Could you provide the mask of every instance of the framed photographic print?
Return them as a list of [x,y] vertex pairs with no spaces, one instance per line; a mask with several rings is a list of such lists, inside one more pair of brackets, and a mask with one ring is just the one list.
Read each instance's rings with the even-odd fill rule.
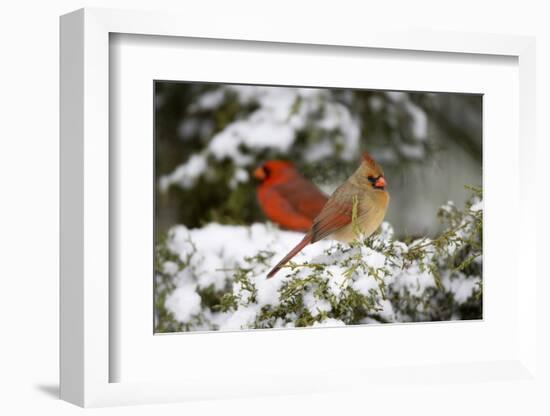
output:
[[[482,94],[413,92],[226,84],[154,80],[155,139],[155,333],[332,326],[380,323],[482,319]],[[356,197],[356,225],[352,216]],[[290,259],[278,262],[290,251]]]
[[[535,326],[521,320],[536,307],[524,285],[536,279],[527,242],[532,239],[534,217],[524,215],[529,187],[522,179],[535,157],[527,143],[534,141],[531,119],[534,102],[534,42],[530,38],[482,35],[366,32],[360,37],[346,35],[326,37],[315,30],[303,38],[294,31],[255,31],[237,36],[226,27],[180,26],[177,15],[86,9],[61,17],[61,243],[61,398],[83,406],[91,406],[371,388],[398,378],[404,383],[457,380],[525,380],[534,370]],[[506,241],[498,236],[510,215],[520,218],[524,226],[510,231]],[[518,253],[504,264],[498,260],[502,252]]]

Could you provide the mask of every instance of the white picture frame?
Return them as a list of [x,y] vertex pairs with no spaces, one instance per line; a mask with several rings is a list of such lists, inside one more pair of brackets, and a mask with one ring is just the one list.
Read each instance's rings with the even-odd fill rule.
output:
[[[303,33],[297,30],[280,30],[274,25],[234,29],[230,23],[207,27],[199,20],[184,20],[176,14],[94,9],[83,9],[61,17],[61,337],[60,341],[61,379],[60,398],[82,406],[98,406],[190,400],[200,398],[237,397],[272,394],[319,392],[366,387],[372,389],[381,381],[399,377],[406,382],[457,379],[479,383],[488,379],[524,380],[536,378],[536,328],[534,320],[522,318],[535,315],[534,289],[536,285],[535,250],[529,250],[529,242],[535,241],[536,219],[533,215],[519,215],[517,270],[522,270],[521,284],[517,287],[514,316],[521,324],[512,338],[518,343],[494,360],[430,363],[419,361],[411,378],[409,368],[368,367],[369,373],[348,367],[303,371],[294,374],[266,372],[268,379],[260,383],[253,379],[242,378],[235,382],[228,374],[214,381],[198,375],[175,381],[165,380],[135,382],[112,382],[112,364],[121,358],[111,347],[110,315],[115,308],[109,277],[115,261],[109,253],[110,229],[113,220],[110,216],[110,175],[114,164],[109,147],[109,108],[110,86],[109,63],[109,36],[114,33],[255,42],[277,42],[284,49],[286,44],[319,46],[326,45],[336,49],[365,48],[432,52],[447,54],[500,55],[516,58],[519,70],[518,143],[518,179],[523,185],[518,190],[517,214],[526,213],[533,185],[532,181],[522,180],[528,166],[535,166],[535,43],[533,38],[503,35],[453,33],[405,32],[366,30],[327,35],[321,28]],[[324,329],[316,332],[293,331],[302,339],[322,336],[324,340],[344,335],[339,329]],[[320,382],[322,372],[331,374],[330,381]],[[236,343],[256,334],[239,334]],[[414,326],[403,326],[402,331],[415,332]],[[471,373],[481,375],[471,380]]]

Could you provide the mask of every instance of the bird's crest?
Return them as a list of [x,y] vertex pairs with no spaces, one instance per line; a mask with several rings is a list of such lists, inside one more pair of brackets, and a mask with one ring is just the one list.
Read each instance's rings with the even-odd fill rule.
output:
[[364,161],[370,166],[373,168],[376,168],[377,166],[376,162],[372,158],[369,154],[369,153],[365,151],[362,156]]
[[366,166],[367,172],[372,175],[383,175],[383,171],[382,169],[377,163],[370,155],[368,152],[364,152],[362,156],[362,158]]

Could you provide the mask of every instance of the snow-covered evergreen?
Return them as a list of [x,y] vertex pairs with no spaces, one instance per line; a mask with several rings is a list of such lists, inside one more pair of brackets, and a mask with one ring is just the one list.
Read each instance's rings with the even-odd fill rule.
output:
[[307,247],[272,279],[266,279],[266,273],[274,263],[301,239],[301,233],[283,231],[268,223],[258,223],[247,226],[209,224],[202,228],[190,229],[180,225],[170,230],[165,241],[159,246],[157,258],[157,327],[158,331],[223,330],[286,327],[320,326],[481,318],[482,268],[481,238],[482,228],[482,203],[479,191],[460,212],[450,201],[438,213],[446,228],[437,237],[417,239],[407,242],[394,239],[392,227],[386,222],[376,234],[366,239],[359,235],[352,245],[324,240]]

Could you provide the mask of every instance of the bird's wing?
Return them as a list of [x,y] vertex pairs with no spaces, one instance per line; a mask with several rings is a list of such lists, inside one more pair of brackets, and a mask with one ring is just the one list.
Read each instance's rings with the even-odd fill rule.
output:
[[294,179],[277,185],[276,187],[277,191],[286,199],[293,210],[300,215],[304,216],[312,220],[319,214],[326,203],[328,199],[312,182],[300,176],[296,176]]
[[320,240],[328,236],[339,229],[351,223],[353,206],[351,202],[351,198],[344,198],[340,197],[346,192],[342,188],[338,188],[327,202],[318,216],[314,221],[312,227],[312,243]]
[[263,210],[266,216],[271,220],[285,228],[298,231],[308,231],[312,223],[312,219],[298,212],[294,206],[289,201],[279,190],[272,188],[267,188],[258,193],[258,197]]

